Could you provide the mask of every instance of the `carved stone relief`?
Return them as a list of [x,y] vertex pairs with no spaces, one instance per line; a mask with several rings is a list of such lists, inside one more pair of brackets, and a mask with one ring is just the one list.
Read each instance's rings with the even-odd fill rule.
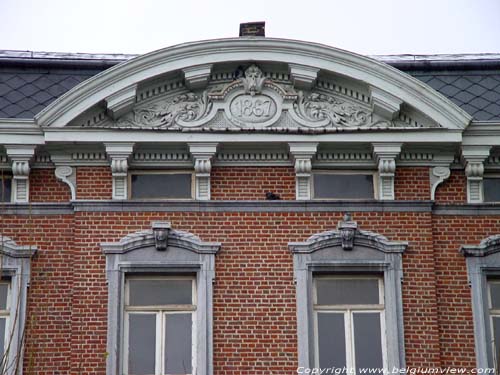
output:
[[[224,84],[210,85],[204,91],[188,91],[166,94],[153,100],[137,104],[131,111],[115,121],[111,120],[99,124],[91,123],[87,126],[119,128],[186,130],[209,129],[216,130],[209,122],[219,113],[224,113],[228,123],[225,128],[235,128],[257,130],[292,128],[296,130],[300,128],[317,129],[372,129],[423,127],[421,124],[411,123],[398,119],[386,119],[374,114],[369,103],[342,95],[318,86],[309,91],[296,91],[292,83],[278,82],[266,76],[257,65],[252,64],[244,72],[242,76]],[[294,123],[293,127],[280,121],[282,113],[287,113]]]

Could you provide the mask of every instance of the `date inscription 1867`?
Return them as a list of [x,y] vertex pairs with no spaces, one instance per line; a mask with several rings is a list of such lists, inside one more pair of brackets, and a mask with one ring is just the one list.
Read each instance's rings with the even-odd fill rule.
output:
[[272,98],[266,95],[248,95],[239,95],[233,99],[230,105],[230,111],[232,116],[241,121],[252,123],[262,123],[272,118],[276,113],[277,108],[276,104]]

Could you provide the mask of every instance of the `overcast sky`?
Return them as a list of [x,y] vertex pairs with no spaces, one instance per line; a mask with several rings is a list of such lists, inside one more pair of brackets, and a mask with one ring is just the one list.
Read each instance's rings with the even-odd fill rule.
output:
[[179,43],[196,40],[238,36],[239,22],[266,21],[266,36],[314,41],[364,54],[416,54],[500,52],[500,0],[288,0],[216,1],[176,0],[0,0],[0,49],[71,52],[116,53],[143,53]]

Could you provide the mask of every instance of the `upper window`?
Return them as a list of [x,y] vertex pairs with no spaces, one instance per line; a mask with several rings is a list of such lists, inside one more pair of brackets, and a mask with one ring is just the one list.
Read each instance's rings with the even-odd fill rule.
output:
[[378,277],[361,277],[357,276],[335,277],[328,277],[320,276],[314,278],[314,304],[316,343],[315,367],[323,369],[328,368],[343,368],[356,369],[356,373],[360,374],[360,369],[382,369],[386,367],[383,348],[385,340],[384,319],[384,306],[383,283],[382,279]]
[[195,320],[196,308],[195,298],[196,294],[194,277],[128,277],[126,284],[125,317],[125,352],[124,374],[183,374],[192,374],[194,369],[192,349],[196,336],[193,328]]
[[478,245],[463,245],[460,250],[466,258],[468,276],[471,288],[475,343],[476,363],[476,368],[495,368],[497,374],[500,367],[500,245],[500,235],[494,235],[485,239]]
[[496,177],[490,176],[492,177],[485,177],[483,180],[483,186],[484,202],[500,202],[500,176],[494,176]]
[[153,229],[131,234],[116,243],[106,243],[100,244],[106,256],[108,288],[108,340],[107,375],[178,375],[197,374],[212,375],[213,368],[212,359],[213,348],[212,339],[212,283],[214,276],[215,255],[220,247],[220,243],[203,242],[197,237],[189,233],[170,229],[170,222],[153,222]]
[[[9,330],[10,304],[10,283],[3,280],[0,284],[0,358],[4,358],[5,353],[5,349],[9,347],[9,339],[10,335],[8,334]],[[3,368],[3,362],[1,367]]]
[[12,177],[10,174],[0,173],[0,202],[11,202]]
[[130,174],[130,197],[133,199],[192,199],[194,188],[193,181],[193,174],[190,172],[134,172]]
[[319,199],[374,199],[375,193],[374,174],[369,172],[352,173],[328,172],[329,171],[322,172],[318,171],[313,174],[313,186],[314,198]]
[[402,254],[409,244],[402,242],[391,242],[381,235],[356,229],[358,225],[347,216],[339,225],[339,229],[314,235],[304,242],[288,244],[294,256],[294,275],[296,280],[297,296],[298,351],[299,367],[308,368],[316,368],[318,373],[324,368],[348,368],[350,373],[360,374],[362,369],[372,369],[379,372],[379,369],[405,368],[402,300],[401,293],[402,267]]

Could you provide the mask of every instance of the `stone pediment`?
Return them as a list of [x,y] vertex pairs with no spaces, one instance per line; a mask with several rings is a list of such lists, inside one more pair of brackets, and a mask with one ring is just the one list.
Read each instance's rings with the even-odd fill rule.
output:
[[89,115],[94,121],[84,118],[74,122],[71,126],[98,128],[185,131],[225,131],[229,130],[244,131],[285,131],[290,132],[313,131],[330,131],[424,128],[441,127],[424,116],[419,116],[419,120],[412,119],[414,115],[398,110],[398,115],[395,119],[376,113],[368,95],[346,95],[353,90],[337,91],[334,85],[318,84],[308,90],[297,90],[291,81],[269,78],[274,74],[265,74],[257,64],[250,64],[240,75],[224,82],[210,82],[205,89],[192,91],[183,86],[174,93],[163,93],[141,102],[136,103],[131,110],[114,120],[102,113],[97,116],[93,113]]

